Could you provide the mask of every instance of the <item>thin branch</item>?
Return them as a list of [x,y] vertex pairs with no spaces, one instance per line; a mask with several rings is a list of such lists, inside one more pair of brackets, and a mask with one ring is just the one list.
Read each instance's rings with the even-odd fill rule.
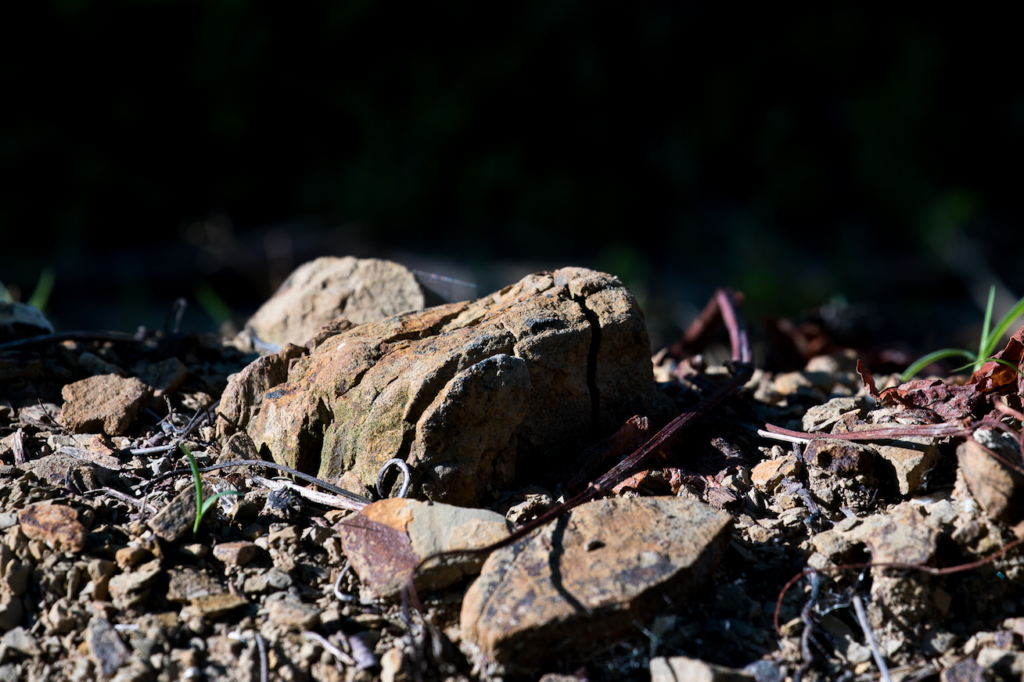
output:
[[852,599],[857,618],[880,672],[882,682],[892,682],[889,671],[887,667],[883,656],[876,642],[869,623],[867,619],[863,602],[860,596],[855,594]]
[[251,478],[256,482],[272,490],[288,489],[311,501],[331,507],[359,511],[366,507],[369,502],[359,502],[346,497],[319,492],[295,484],[289,481],[268,479],[254,474],[250,474]]
[[121,332],[97,332],[71,331],[59,333],[42,335],[21,339],[0,344],[0,350],[8,350],[71,340],[78,341],[103,341],[130,342],[137,343],[141,341],[133,335]]

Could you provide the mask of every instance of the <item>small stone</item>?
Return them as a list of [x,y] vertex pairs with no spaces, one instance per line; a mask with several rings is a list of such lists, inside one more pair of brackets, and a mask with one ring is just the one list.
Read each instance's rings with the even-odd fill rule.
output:
[[230,594],[230,593],[213,594],[194,598],[191,603],[190,609],[193,614],[206,618],[216,618],[234,609],[248,604],[249,602],[242,597]]
[[111,677],[130,657],[130,652],[118,634],[107,619],[96,615],[90,621],[84,637],[90,657],[99,668],[103,675]]
[[1009,651],[1004,648],[994,647],[985,647],[978,654],[976,658],[978,665],[995,673],[999,679],[1008,680],[1024,680],[1024,653]]
[[676,657],[655,657],[650,660],[650,666],[651,682],[679,682],[684,680],[688,682],[755,682],[756,678],[753,674],[740,670],[727,668],[707,663],[701,660],[678,656]]
[[122,377],[128,376],[126,371],[120,367],[109,362],[90,352],[83,352],[79,357],[79,364],[80,368],[92,376],[105,375],[116,375]]
[[213,556],[228,566],[240,566],[244,565],[250,561],[256,556],[258,548],[253,542],[243,541],[217,544],[213,549]]
[[[148,521],[148,525],[159,538],[171,543],[176,542],[194,528],[196,510],[196,491],[193,483],[185,487],[173,498],[169,504]],[[217,494],[210,485],[204,482],[204,499]]]
[[46,334],[52,334],[54,330],[52,325],[42,312],[33,306],[18,302],[0,302],[0,342],[10,341],[28,337]]
[[764,461],[755,466],[751,471],[751,481],[756,489],[766,492],[771,492],[787,477],[793,477],[799,474],[800,466],[795,457],[787,456],[782,458]]
[[23,627],[19,626],[5,633],[0,641],[0,645],[17,651],[28,656],[34,656],[42,653],[37,639]]
[[[441,551],[487,546],[508,536],[509,530],[505,518],[491,511],[465,508],[401,498],[392,498],[373,503],[355,515],[337,525],[343,548],[360,580],[382,598],[397,598],[406,578],[423,558]],[[430,591],[451,585],[465,575],[479,572],[485,557],[470,555],[457,555],[444,558],[418,570],[414,579],[417,590]]]
[[281,627],[299,630],[308,630],[317,626],[320,621],[321,610],[315,606],[286,598],[273,601],[268,604],[268,616],[271,622]]
[[67,473],[71,471],[71,481],[82,491],[98,489],[118,476],[117,472],[102,467],[67,454],[52,454],[33,460],[28,461],[18,467],[20,470],[32,472],[38,477],[52,485],[63,487],[67,478]]
[[881,457],[889,462],[895,469],[901,495],[912,495],[927,484],[927,475],[939,461],[940,455],[936,439],[927,437],[908,437],[895,440],[883,440],[874,442],[873,447]]
[[188,603],[205,596],[221,594],[225,590],[206,572],[191,568],[172,568],[167,572],[171,575],[166,596],[168,600],[180,603]]
[[838,421],[851,412],[863,419],[866,415],[867,404],[864,397],[841,397],[830,400],[826,403],[809,407],[802,418],[803,432],[817,432],[824,431]]
[[138,564],[149,555],[148,551],[141,547],[128,546],[120,549],[115,553],[115,560],[119,568],[123,570],[132,568]]
[[179,553],[198,559],[205,557],[209,552],[209,547],[200,543],[189,543],[179,547]]
[[108,585],[109,593],[115,606],[120,609],[127,608],[141,602],[148,596],[149,592],[148,588],[161,571],[159,560],[155,560],[141,566],[133,572],[117,575],[110,579]]
[[78,519],[79,514],[75,509],[61,505],[35,504],[19,512],[18,518],[21,529],[29,539],[43,542],[48,548],[71,552],[80,552],[85,545],[86,531]]
[[61,420],[64,426],[75,433],[94,433],[100,430],[111,436],[122,434],[145,406],[150,396],[150,389],[137,378],[123,378],[113,374],[108,374],[85,379],[63,386],[62,393],[64,403]]
[[[462,636],[478,645],[485,656],[510,670],[534,670],[544,661],[592,652],[594,642],[611,640],[634,629],[633,621],[647,622],[657,610],[695,590],[714,569],[731,540],[731,516],[684,497],[604,498],[582,505],[540,531],[492,553],[464,598],[460,621]],[[605,545],[587,553],[585,544],[595,538]]]
[[845,476],[870,473],[874,470],[874,459],[876,452],[872,447],[846,440],[827,438],[816,438],[807,445],[804,454],[805,461],[810,465]]
[[973,658],[966,658],[958,663],[943,670],[940,675],[940,682],[986,682],[985,670]]
[[177,390],[186,379],[188,372],[187,367],[175,357],[163,361],[146,365],[144,370],[139,375],[139,379],[153,390],[153,398],[160,398]]

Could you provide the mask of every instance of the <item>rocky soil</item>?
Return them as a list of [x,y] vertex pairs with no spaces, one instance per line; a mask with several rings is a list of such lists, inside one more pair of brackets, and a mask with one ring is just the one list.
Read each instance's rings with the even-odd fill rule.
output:
[[[577,268],[533,275],[476,301],[438,305],[401,266],[374,260],[322,259],[299,269],[235,340],[172,332],[58,336],[35,309],[4,303],[0,319],[0,680],[426,680],[878,680],[1019,680],[1024,676],[1024,560],[1015,545],[1024,534],[1024,494],[1017,375],[992,362],[975,376],[909,382],[857,371],[857,354],[849,350],[809,358],[802,372],[756,372],[737,394],[687,428],[608,492],[515,540],[511,534],[570,497],[724,384],[739,365],[714,365],[692,352],[652,354],[643,315],[629,291],[612,276]],[[196,485],[182,443],[202,467],[202,498],[215,498],[197,526]],[[1023,347],[1015,336],[1001,357],[1017,366]]]

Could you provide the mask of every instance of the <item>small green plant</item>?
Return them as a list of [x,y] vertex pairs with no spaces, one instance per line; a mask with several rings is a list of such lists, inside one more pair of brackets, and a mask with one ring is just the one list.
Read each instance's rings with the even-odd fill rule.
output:
[[[999,322],[994,329],[990,329],[996,287],[992,286],[990,290],[979,347],[977,354],[965,349],[943,349],[927,354],[909,366],[902,376],[901,381],[905,382],[934,361],[951,357],[966,357],[970,362],[954,371],[970,368],[975,371],[991,358],[995,351],[996,346],[1012,325],[1024,312],[1024,298],[1018,301],[1013,307]],[[995,361],[1019,372],[1018,368],[1003,360],[997,359]]]
[[213,506],[218,498],[227,495],[240,495],[240,491],[230,490],[225,490],[204,500],[203,489],[203,484],[198,466],[191,452],[183,442],[178,445],[187,458],[191,469],[195,484],[196,492],[196,515],[193,530],[193,535],[197,534],[203,517],[208,510]]

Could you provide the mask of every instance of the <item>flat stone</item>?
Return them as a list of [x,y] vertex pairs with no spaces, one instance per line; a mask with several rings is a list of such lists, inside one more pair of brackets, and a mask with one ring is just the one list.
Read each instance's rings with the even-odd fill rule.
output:
[[635,631],[634,622],[647,622],[659,609],[695,590],[713,571],[731,539],[732,517],[693,500],[675,497],[605,498],[587,503],[530,536],[492,553],[464,598],[461,614],[461,635],[475,643],[486,657],[506,667],[509,672],[533,670],[547,660],[590,653],[596,642],[605,642]]
[[174,392],[183,384],[188,374],[188,368],[174,356],[162,361],[146,365],[139,377],[141,381],[152,389],[154,398],[161,398]]
[[87,352],[82,352],[78,359],[78,363],[80,368],[89,374],[94,376],[112,374],[123,377],[127,376],[127,372],[122,368],[101,358],[93,353]]
[[267,606],[269,620],[278,626],[297,630],[308,630],[317,626],[320,621],[321,610],[315,606],[286,598],[269,602]]
[[78,512],[73,508],[61,505],[35,504],[19,512],[18,518],[21,529],[29,539],[41,541],[51,549],[70,552],[80,552],[84,546],[87,531],[78,519]]
[[[503,539],[509,535],[508,523],[502,515],[487,510],[471,509],[401,498],[392,498],[373,503],[337,524],[344,551],[361,581],[382,598],[397,598],[406,579],[423,558],[438,552],[487,546]],[[416,573],[415,584],[418,591],[437,590],[455,583],[465,575],[478,573],[486,557],[471,555],[458,555],[431,562]]]
[[17,651],[27,656],[35,656],[42,653],[37,639],[23,627],[19,626],[5,633],[0,641],[0,645]]
[[191,602],[190,611],[196,615],[208,618],[215,618],[225,614],[232,610],[250,603],[245,598],[225,592],[224,593],[207,595],[194,598]]
[[673,410],[667,399],[656,391],[650,359],[650,344],[642,313],[627,289],[615,277],[579,268],[568,268],[552,273],[539,273],[477,301],[450,304],[363,324],[331,337],[291,366],[287,381],[267,391],[247,430],[258,450],[284,464],[332,481],[353,470],[364,485],[372,486],[382,463],[398,456],[413,467],[417,497],[463,506],[479,505],[515,479],[517,468],[549,468],[568,463],[587,439],[612,433],[635,414],[657,417]]
[[741,670],[733,669],[707,663],[698,659],[678,656],[674,657],[656,657],[651,659],[649,668],[651,676],[651,682],[680,682],[684,680],[688,682],[755,682],[756,678],[753,674]]
[[[194,529],[196,510],[196,491],[194,485],[189,485],[181,490],[169,503],[146,523],[158,537],[168,542],[176,542]],[[204,480],[203,494],[205,499],[215,495],[216,491]],[[212,508],[207,514],[213,513]]]
[[207,596],[222,594],[226,591],[206,572],[191,568],[172,568],[168,570],[170,579],[166,596],[168,600],[180,603],[188,603]]
[[432,297],[416,279],[412,271],[397,263],[376,259],[358,259],[351,257],[321,257],[302,265],[290,274],[278,290],[247,322],[246,327],[254,331],[262,342],[276,345],[303,344],[326,323],[340,316],[356,324],[376,321],[399,314],[424,308]]
[[788,456],[778,459],[766,460],[756,465],[751,471],[751,481],[757,489],[766,492],[771,492],[781,483],[784,478],[799,475],[800,465],[795,457]]
[[116,631],[107,619],[99,616],[94,616],[89,623],[84,638],[90,657],[104,676],[111,676],[130,659],[130,652]]
[[213,549],[213,556],[228,566],[241,566],[252,560],[257,555],[258,547],[254,543],[246,541],[238,541],[236,542],[223,543],[216,545]]
[[71,480],[81,491],[94,490],[107,484],[117,477],[117,472],[80,459],[67,454],[52,454],[34,460],[30,460],[18,466],[21,471],[31,471],[42,480],[59,487],[64,487],[69,471]]
[[980,444],[969,440],[958,446],[957,455],[960,470],[971,494],[988,516],[1016,527],[1024,518],[1024,476],[991,456]]
[[128,546],[117,550],[115,554],[115,560],[117,564],[122,570],[132,568],[138,564],[150,554],[149,551],[141,547],[136,547]]
[[137,378],[124,378],[111,374],[92,377],[65,385],[61,391],[65,401],[62,411],[61,423],[74,433],[94,433],[99,431],[112,436],[122,434],[145,407],[152,390]]

